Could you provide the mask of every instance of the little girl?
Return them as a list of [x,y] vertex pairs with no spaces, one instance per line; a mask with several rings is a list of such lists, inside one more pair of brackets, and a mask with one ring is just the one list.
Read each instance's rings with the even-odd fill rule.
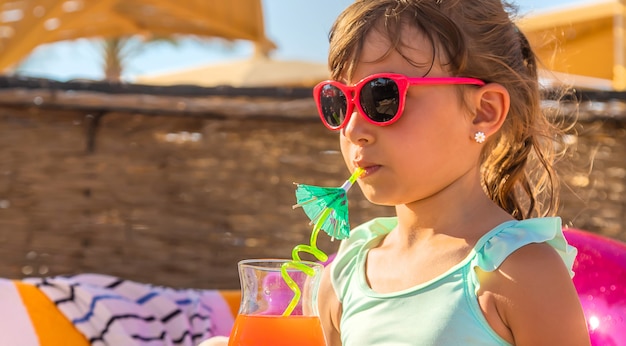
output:
[[331,30],[329,63],[333,81],[321,82],[313,91],[323,125],[339,133],[341,150],[349,171],[365,169],[357,184],[371,203],[395,207],[396,217],[378,218],[354,228],[325,272],[319,295],[320,314],[328,346],[409,345],[488,345],[573,346],[590,344],[585,319],[570,277],[576,250],[567,244],[562,233],[560,219],[554,216],[558,206],[558,179],[552,164],[563,146],[559,132],[541,111],[536,59],[524,35],[514,26],[507,11],[512,7],[497,0],[357,0],[340,15]]
[[371,203],[395,207],[396,217],[375,219],[352,230],[351,237],[343,242],[333,263],[326,270],[319,298],[320,314],[329,346],[408,345],[590,345],[585,319],[571,278],[571,268],[576,252],[563,238],[560,218],[552,217],[558,208],[558,181],[553,165],[560,138],[557,129],[541,111],[536,59],[524,36],[511,21],[508,11],[511,7],[498,0],[357,0],[340,15],[331,30],[329,64],[333,80],[320,83],[313,91],[323,124],[339,134],[341,150],[349,170],[366,169],[357,184]]

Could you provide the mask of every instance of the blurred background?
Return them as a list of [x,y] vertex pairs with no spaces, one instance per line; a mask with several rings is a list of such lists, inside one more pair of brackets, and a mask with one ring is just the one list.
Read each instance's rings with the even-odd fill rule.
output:
[[[338,150],[337,135],[329,132],[318,122],[310,87],[326,77],[327,33],[334,19],[351,0],[238,0],[226,1],[114,0],[0,0],[0,268],[0,277],[16,278],[93,272],[115,275],[133,280],[176,287],[239,288],[236,263],[243,258],[289,256],[294,245],[309,242],[310,226],[304,213],[291,207],[295,202],[293,182],[338,187],[348,176]],[[626,165],[625,95],[626,65],[624,5],[619,1],[520,1],[519,24],[546,65],[541,80],[548,96],[543,106],[559,120],[576,122],[567,138],[573,149],[558,169],[564,180],[561,215],[566,225],[626,241],[625,197]],[[353,225],[380,215],[388,215],[393,211],[367,203],[356,188],[350,191],[350,217]],[[319,247],[332,254],[339,245],[322,234]],[[558,98],[562,86],[573,86],[573,97]]]
[[[152,76],[216,65],[227,62],[246,60],[254,55],[255,41],[231,39],[223,35],[191,35],[143,31],[134,37],[123,55],[124,68],[121,74],[125,81],[134,81],[143,75]],[[319,63],[325,68],[328,49],[328,32],[332,23],[339,13],[353,1],[349,0],[321,0],[317,1],[297,0],[259,0],[263,18],[263,30],[266,37],[274,43],[276,47],[268,53],[275,60],[292,60]],[[21,74],[63,80],[78,78],[99,80],[105,77],[102,64],[104,59],[101,40],[78,36],[75,40],[65,40],[51,44],[40,43],[24,59],[15,62],[14,71]],[[513,2],[519,7],[519,16],[530,16],[548,9],[568,4],[593,3],[588,0],[556,0],[548,2],[539,0],[521,0]],[[234,4],[237,13],[248,11],[250,6],[245,4]],[[171,11],[162,13],[163,18],[158,19],[170,18],[175,16]],[[194,4],[193,0],[180,1],[179,6]],[[81,3],[77,1],[61,1],[61,3]],[[145,17],[146,9],[143,14],[137,14]]]

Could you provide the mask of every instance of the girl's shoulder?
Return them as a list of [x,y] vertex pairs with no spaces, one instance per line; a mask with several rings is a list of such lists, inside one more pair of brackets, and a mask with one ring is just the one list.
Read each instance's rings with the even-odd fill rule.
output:
[[397,224],[397,217],[378,217],[380,218],[375,218],[352,229],[348,238],[342,241],[338,250],[335,262],[337,258],[345,257],[352,258],[366,244],[375,239],[381,239],[395,228]]
[[[580,345],[588,345],[584,318],[577,293],[571,280],[573,263],[577,252],[575,248],[567,243],[562,231],[560,218],[539,218],[520,221],[511,221],[495,229],[479,244],[476,266],[487,273],[479,274],[480,279],[478,284],[474,286],[474,292],[482,295],[485,299],[480,305],[491,325],[510,333],[509,338],[521,344]],[[497,311],[496,317],[490,315],[489,311]]]
[[357,226],[352,229],[349,238],[343,241],[340,247],[340,253],[345,248],[351,247],[357,244],[361,244],[370,240],[384,236],[393,230],[397,224],[397,217],[378,217]]
[[371,220],[356,227],[351,230],[350,237],[342,241],[338,251],[330,266],[330,280],[337,296],[341,302],[351,276],[355,273],[354,272],[361,253],[365,247],[375,243],[378,239],[381,239],[395,228],[397,224],[397,217],[379,217]]

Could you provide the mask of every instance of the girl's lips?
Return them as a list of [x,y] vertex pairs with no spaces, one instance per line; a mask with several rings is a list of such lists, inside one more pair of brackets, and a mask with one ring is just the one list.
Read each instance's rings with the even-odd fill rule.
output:
[[378,165],[366,165],[368,166],[359,165],[359,167],[360,167],[366,171],[358,178],[364,178],[373,174],[382,166]]

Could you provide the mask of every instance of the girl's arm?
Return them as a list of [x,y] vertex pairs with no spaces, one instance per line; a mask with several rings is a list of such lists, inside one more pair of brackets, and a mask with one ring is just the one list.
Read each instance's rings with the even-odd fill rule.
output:
[[341,346],[341,342],[339,330],[339,323],[341,315],[341,305],[332,286],[330,278],[330,265],[327,265],[325,269],[321,280],[318,299],[318,304],[320,317],[326,340],[327,346]]
[[589,346],[590,342],[585,318],[578,296],[567,269],[559,256],[550,245],[543,243],[526,245],[516,251],[507,258],[495,274],[495,282],[491,286],[495,292],[496,308],[501,319],[509,329],[514,340],[515,345],[520,346],[530,345],[534,346],[551,345]]

